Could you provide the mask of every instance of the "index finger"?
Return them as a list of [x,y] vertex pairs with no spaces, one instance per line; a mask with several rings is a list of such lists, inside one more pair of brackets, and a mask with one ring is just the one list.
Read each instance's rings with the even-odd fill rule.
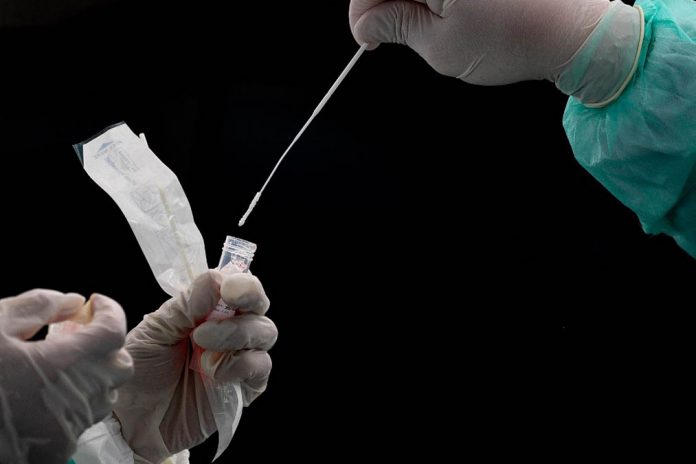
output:
[[77,312],[84,303],[84,297],[75,293],[65,294],[53,290],[35,289],[19,295],[0,300],[0,314],[3,320],[1,330],[10,335],[25,340],[31,338],[44,326],[51,323],[63,321]]
[[[356,24],[363,15],[365,13],[372,8],[380,4],[387,2],[389,0],[352,0],[349,7],[349,19],[351,30],[352,32],[354,29]],[[443,15],[448,8],[454,4],[457,0],[404,0],[407,1],[414,1],[418,3],[426,4],[432,12],[438,15]]]
[[351,31],[354,30],[355,25],[365,12],[374,7],[388,0],[351,0],[349,8],[349,20]]
[[240,312],[245,313],[255,313],[261,315],[265,314],[269,307],[270,303],[268,298],[259,279],[248,273],[238,273],[225,276],[221,286],[221,296],[224,302],[232,307],[239,308]]

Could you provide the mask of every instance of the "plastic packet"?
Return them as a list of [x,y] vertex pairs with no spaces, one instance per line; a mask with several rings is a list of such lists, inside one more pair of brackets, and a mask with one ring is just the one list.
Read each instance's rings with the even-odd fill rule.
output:
[[193,282],[194,278],[208,270],[203,238],[194,222],[191,209],[182,187],[174,173],[156,157],[145,141],[132,132],[124,122],[109,128],[86,142],[74,146],[86,172],[117,203],[130,225],[158,283],[167,294],[176,296]]
[[[86,172],[117,204],[128,221],[155,277],[164,291],[171,296],[176,296],[190,286],[195,277],[208,270],[203,239],[194,221],[191,209],[182,187],[174,173],[158,159],[148,146],[143,136],[139,137],[123,122],[108,128],[89,140],[74,146]],[[210,401],[219,435],[217,459],[228,446],[236,429],[241,412],[241,391],[236,391],[229,397],[223,397],[224,391],[217,387],[213,380],[203,376],[204,384]]]

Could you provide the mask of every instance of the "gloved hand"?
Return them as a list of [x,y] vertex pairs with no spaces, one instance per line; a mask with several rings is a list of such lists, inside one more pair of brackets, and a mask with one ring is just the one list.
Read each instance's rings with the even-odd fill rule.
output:
[[[204,349],[224,354],[213,363],[209,353],[204,353],[202,365],[212,377],[225,382],[236,381],[241,383],[246,406],[265,390],[271,368],[271,361],[267,352],[277,339],[277,329],[271,320],[263,316],[270,304],[258,279],[250,274],[223,275],[219,272],[211,270],[197,278],[189,289],[178,297],[168,300],[155,312],[146,316],[144,320],[128,334],[126,345],[134,360],[135,374],[132,380],[119,390],[119,398],[114,411],[122,426],[122,433],[137,456],[135,461],[158,463],[177,452],[199,444],[217,430],[200,374],[188,368],[192,353],[191,332],[195,342]],[[243,313],[225,321],[204,321],[221,296],[227,304]]]
[[82,296],[47,290],[33,290],[15,297],[0,299],[0,462],[17,464],[30,463],[66,463],[75,449],[76,441],[83,431],[110,414],[116,397],[114,390],[133,374],[132,359],[123,348],[126,331],[126,320],[122,309],[115,301],[100,295],[92,295],[93,320],[74,333],[34,342],[27,341],[45,325],[68,319],[80,310],[85,301]]
[[533,79],[547,79],[554,82],[591,33],[610,4],[608,0],[400,0],[395,1],[375,0],[351,0],[349,13],[351,30],[359,44],[366,42],[373,48],[382,43],[396,43],[408,45],[426,60],[436,71],[449,76],[457,77],[469,83],[485,85],[498,85]]

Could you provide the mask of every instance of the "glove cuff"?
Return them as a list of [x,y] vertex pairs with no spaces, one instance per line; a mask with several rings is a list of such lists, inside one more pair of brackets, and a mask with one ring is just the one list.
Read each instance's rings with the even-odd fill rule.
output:
[[628,6],[620,1],[613,1],[595,29],[554,82],[563,93],[576,97],[588,107],[600,107],[608,105],[618,97],[632,78],[635,72],[641,52],[644,27],[644,20],[641,8]]
[[134,461],[134,455],[131,449],[126,442],[121,433],[120,425],[114,417],[110,414],[107,418],[87,429],[80,437],[77,444],[77,450],[73,457],[73,461],[78,464],[96,464],[106,462],[117,464],[132,464]]

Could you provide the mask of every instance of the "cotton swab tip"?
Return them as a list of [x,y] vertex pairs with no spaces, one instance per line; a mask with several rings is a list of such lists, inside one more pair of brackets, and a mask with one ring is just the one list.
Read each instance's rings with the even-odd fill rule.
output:
[[255,207],[259,200],[261,195],[261,192],[257,192],[250,204],[247,210],[243,216],[240,220],[238,224],[239,227],[242,227]]

